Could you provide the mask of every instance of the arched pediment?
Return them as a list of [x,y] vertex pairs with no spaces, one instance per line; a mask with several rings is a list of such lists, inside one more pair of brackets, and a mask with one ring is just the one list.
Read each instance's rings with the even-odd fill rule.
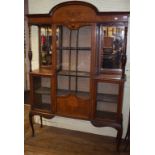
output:
[[71,2],[67,2],[61,3],[57,5],[51,10],[49,14],[52,16],[52,21],[55,22],[84,22],[88,22],[94,20],[95,20],[97,12],[98,12],[97,8],[93,5],[89,3],[78,1],[69,1]]

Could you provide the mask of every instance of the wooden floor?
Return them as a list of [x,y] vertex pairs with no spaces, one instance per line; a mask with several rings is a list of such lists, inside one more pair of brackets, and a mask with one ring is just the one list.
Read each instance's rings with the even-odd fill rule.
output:
[[31,137],[31,130],[29,125],[28,116],[29,108],[31,108],[27,105],[25,105],[25,115],[24,113],[25,119],[24,117],[25,123],[25,127],[24,125],[25,130],[24,133],[25,133],[24,137],[25,137],[24,143],[25,148],[24,153],[25,151],[25,155],[128,155],[131,153],[129,152],[123,152],[122,150],[124,146],[122,144],[121,149],[120,153],[116,152],[116,148],[115,139],[113,138],[106,137],[97,135],[84,133],[76,131],[74,131],[63,129],[53,127],[43,126],[43,128],[40,128],[40,125],[36,124],[34,126],[36,133],[35,137]]

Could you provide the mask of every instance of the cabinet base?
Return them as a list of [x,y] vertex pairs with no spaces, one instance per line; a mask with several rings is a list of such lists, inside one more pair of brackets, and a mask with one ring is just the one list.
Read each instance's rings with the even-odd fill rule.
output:
[[[122,134],[123,130],[122,125],[122,120],[121,123],[107,121],[95,120],[91,120],[92,125],[96,126],[97,127],[111,127],[116,129],[117,131],[116,144],[117,142],[116,149],[118,152],[119,150],[122,138]],[[33,123],[34,125],[33,120],[34,115],[36,115],[40,116],[41,127],[43,127],[42,118],[43,117],[49,119],[53,118],[55,115],[47,113],[32,111],[30,111],[29,114],[29,120],[32,131],[32,137],[36,136],[35,135],[35,133]]]

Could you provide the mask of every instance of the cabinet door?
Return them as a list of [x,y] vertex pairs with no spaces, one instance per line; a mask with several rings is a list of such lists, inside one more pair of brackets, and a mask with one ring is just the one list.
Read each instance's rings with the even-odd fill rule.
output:
[[32,80],[31,87],[32,87],[31,92],[32,101],[31,105],[32,103],[32,108],[33,110],[37,110],[47,112],[51,112],[52,110],[52,106],[51,89],[51,77],[41,76],[31,76],[31,82]]
[[113,83],[96,82],[96,107],[95,118],[99,119],[110,120],[116,120],[117,118],[118,109],[119,101],[119,84]]
[[[71,113],[75,113],[77,115],[81,113],[82,116],[84,111],[83,109],[86,109],[87,116],[90,107],[89,103],[90,99],[90,83],[91,61],[91,56],[92,46],[91,41],[92,27],[93,26],[89,25],[80,26],[72,28],[68,26],[65,26],[59,25],[57,30],[57,39],[58,37],[57,44],[57,99],[59,105],[57,107],[59,112],[66,113],[67,113],[66,110],[63,110],[64,104],[68,102],[65,101],[71,102],[75,101],[75,105],[77,105],[67,109],[69,109],[73,111],[69,113],[72,115]],[[66,106],[71,106],[70,102]],[[69,98],[72,98],[72,101],[69,101]],[[63,107],[61,103],[64,101],[63,105]]]

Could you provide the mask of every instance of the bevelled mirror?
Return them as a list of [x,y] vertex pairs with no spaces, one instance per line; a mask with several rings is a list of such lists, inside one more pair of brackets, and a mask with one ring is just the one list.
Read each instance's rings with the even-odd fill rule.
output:
[[125,46],[124,42],[125,36],[125,27],[123,26],[109,26],[99,25],[99,34],[100,34],[98,39],[99,41],[99,46],[98,46],[100,58],[99,56],[99,63],[100,69],[101,71],[105,69],[121,69],[121,61],[122,55],[124,51]]

